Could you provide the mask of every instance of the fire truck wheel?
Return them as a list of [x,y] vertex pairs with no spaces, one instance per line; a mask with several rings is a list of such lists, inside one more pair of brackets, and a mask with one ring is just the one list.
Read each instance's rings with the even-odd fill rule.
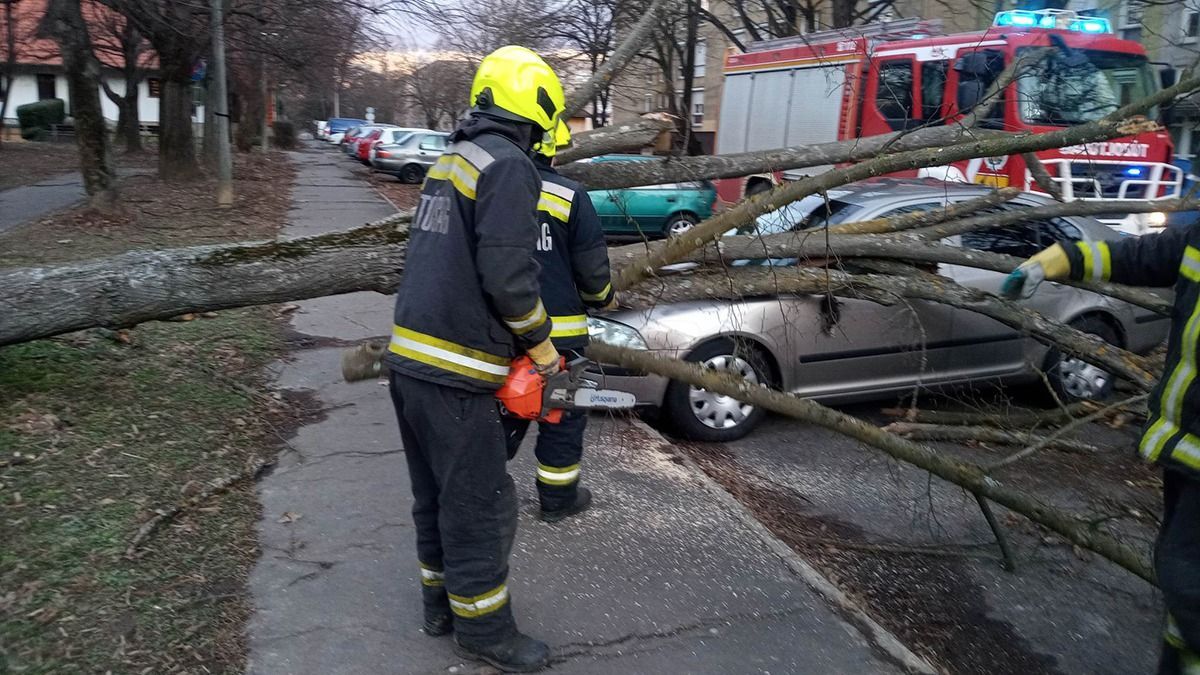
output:
[[[709,442],[727,442],[742,438],[756,427],[766,414],[764,409],[737,401],[731,398],[673,380],[668,387],[663,403],[663,409],[671,424],[680,435],[690,440]],[[704,364],[707,369],[730,371],[754,383],[771,384],[773,372],[763,353],[756,345],[743,340],[720,339],[702,345],[687,356],[686,360]]]

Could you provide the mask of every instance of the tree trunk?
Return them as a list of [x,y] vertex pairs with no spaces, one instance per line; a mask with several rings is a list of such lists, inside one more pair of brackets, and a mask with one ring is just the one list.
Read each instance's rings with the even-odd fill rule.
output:
[[169,56],[159,52],[162,71],[159,125],[159,175],[166,181],[183,181],[195,179],[199,174],[192,121],[193,107],[192,82],[190,77],[191,65],[182,54],[168,52]]
[[101,106],[100,93],[100,65],[95,56],[79,0],[52,0],[47,9],[44,26],[53,36],[59,46],[66,73],[84,186],[91,206],[104,211],[115,207],[116,192],[115,177],[111,162],[108,134]]
[[607,127],[603,127],[573,135],[571,147],[557,154],[557,161],[564,164],[578,160],[616,152],[636,152],[655,143],[660,135],[674,128],[674,122],[665,114],[649,114],[635,122]]
[[0,346],[97,326],[120,327],[189,313],[326,296],[363,290],[394,292],[402,272],[408,231],[396,227],[409,221],[406,215],[385,219],[352,231],[295,240],[195,247],[160,251],[136,251],[112,257],[38,268],[0,269]]

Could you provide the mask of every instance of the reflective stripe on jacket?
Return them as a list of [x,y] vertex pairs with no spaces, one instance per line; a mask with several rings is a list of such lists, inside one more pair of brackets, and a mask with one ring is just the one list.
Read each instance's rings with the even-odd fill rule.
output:
[[537,208],[541,231],[535,256],[540,266],[539,277],[543,302],[552,319],[551,338],[558,349],[582,349],[588,342],[586,307],[603,307],[611,301],[612,295],[608,254],[599,220],[589,197],[579,184],[562,176],[544,162],[536,161],[542,183]]
[[418,378],[476,391],[494,391],[504,382],[511,359],[548,337],[552,323],[540,297],[537,265],[533,256],[539,233],[536,211],[541,182],[525,148],[527,131],[521,126],[475,116],[462,123],[452,136],[445,153],[428,172],[410,229],[404,274],[397,296],[393,334],[386,360],[390,368]]
[[1141,454],[1148,460],[1185,473],[1194,479],[1200,479],[1200,386],[1197,382],[1200,345],[1200,226],[1192,226],[1108,242],[1098,241],[1080,242],[1065,247],[1071,263],[1071,278],[1155,287],[1174,286],[1175,296],[1164,374],[1152,393],[1148,404],[1150,416],[1139,446]]

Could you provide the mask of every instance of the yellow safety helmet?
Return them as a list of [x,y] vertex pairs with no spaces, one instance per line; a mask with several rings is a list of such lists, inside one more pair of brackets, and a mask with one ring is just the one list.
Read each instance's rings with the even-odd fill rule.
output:
[[475,110],[515,121],[533,123],[545,131],[551,131],[565,106],[564,94],[558,77],[539,55],[524,47],[509,45],[496,50],[484,58],[475,74],[470,94],[470,106]]
[[540,154],[546,157],[551,158],[555,157],[557,150],[569,147],[571,143],[571,135],[569,127],[563,120],[559,119],[556,125],[553,133],[548,131],[543,134],[543,139],[537,146],[536,151]]

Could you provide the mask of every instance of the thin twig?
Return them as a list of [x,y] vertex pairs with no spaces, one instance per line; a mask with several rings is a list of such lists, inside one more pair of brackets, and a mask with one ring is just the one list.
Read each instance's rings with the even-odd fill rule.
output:
[[1088,415],[1073,420],[1037,442],[990,465],[984,467],[984,471],[989,474],[998,469],[1010,465],[1051,445],[1061,441],[1062,437],[1080,427],[1104,416],[1115,410],[1139,404],[1147,400],[1149,394],[1144,393],[1106,406]]

